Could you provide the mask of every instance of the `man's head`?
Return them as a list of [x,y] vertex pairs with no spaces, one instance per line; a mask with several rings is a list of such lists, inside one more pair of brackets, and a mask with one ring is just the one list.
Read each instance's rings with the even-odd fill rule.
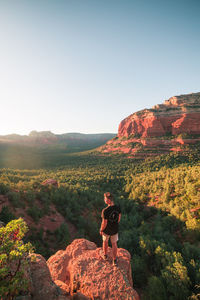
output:
[[104,199],[105,203],[109,205],[110,204],[113,202],[113,196],[110,192],[106,192],[105,194],[104,192]]

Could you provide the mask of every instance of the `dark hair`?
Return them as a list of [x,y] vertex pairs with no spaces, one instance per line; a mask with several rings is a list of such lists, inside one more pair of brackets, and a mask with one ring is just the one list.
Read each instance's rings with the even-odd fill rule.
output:
[[113,201],[113,196],[110,192],[106,192],[105,194],[104,192],[104,196],[106,196],[109,200]]

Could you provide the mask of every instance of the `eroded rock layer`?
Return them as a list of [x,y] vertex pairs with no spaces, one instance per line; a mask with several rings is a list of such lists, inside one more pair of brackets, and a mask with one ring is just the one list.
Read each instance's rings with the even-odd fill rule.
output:
[[193,94],[183,95],[170,98],[170,99],[159,105],[155,105],[152,109],[145,109],[138,112],[134,113],[126,118],[120,123],[117,137],[107,142],[104,146],[100,147],[100,151],[106,153],[112,152],[117,153],[127,153],[133,156],[138,156],[157,155],[161,153],[168,153],[171,151],[181,151],[181,146],[185,144],[194,144],[200,141],[200,93],[195,93]]

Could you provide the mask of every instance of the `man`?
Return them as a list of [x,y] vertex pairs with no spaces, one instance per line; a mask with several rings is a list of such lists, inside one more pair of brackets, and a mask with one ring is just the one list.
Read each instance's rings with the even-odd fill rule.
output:
[[110,238],[112,245],[113,266],[117,264],[117,251],[118,231],[118,223],[120,222],[121,216],[121,210],[119,206],[115,205],[113,200],[113,196],[110,192],[106,192],[104,195],[104,200],[107,205],[108,206],[104,209],[102,211],[101,218],[102,216],[102,221],[100,229],[100,235],[102,235],[103,243],[103,247],[104,259],[107,259],[108,245],[109,238]]

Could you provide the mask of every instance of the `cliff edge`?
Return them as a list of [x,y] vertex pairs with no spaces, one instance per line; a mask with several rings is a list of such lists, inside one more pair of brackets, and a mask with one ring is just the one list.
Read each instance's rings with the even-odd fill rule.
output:
[[150,109],[146,109],[133,113],[122,121],[119,125],[117,137],[114,138],[99,148],[99,151],[103,153],[125,153],[131,156],[141,157],[169,153],[172,151],[181,151],[184,145],[194,144],[200,141],[200,93],[193,93],[191,94],[183,95],[171,97],[169,100],[165,100],[163,104],[156,105]]
[[128,251],[124,249],[118,249],[118,255],[119,261],[117,266],[112,266],[111,249],[109,249],[108,258],[106,262],[102,257],[102,249],[97,247],[94,243],[84,239],[76,239],[64,250],[59,251],[49,258],[47,262],[45,260],[41,255],[33,254],[34,260],[30,265],[30,272],[31,283],[30,292],[32,296],[30,299],[37,300],[56,300],[79,299],[120,300],[126,299],[139,300],[139,297],[137,293],[133,288],[130,259],[132,259]]
[[122,121],[119,126],[118,133],[118,137],[134,135],[138,135],[141,137],[154,137],[163,136],[167,134],[177,135],[182,133],[195,134],[200,134],[200,93],[195,93],[193,94],[183,95],[171,97],[169,100],[165,100],[163,104],[156,105],[151,109],[145,109],[141,111],[135,113],[131,115]]

